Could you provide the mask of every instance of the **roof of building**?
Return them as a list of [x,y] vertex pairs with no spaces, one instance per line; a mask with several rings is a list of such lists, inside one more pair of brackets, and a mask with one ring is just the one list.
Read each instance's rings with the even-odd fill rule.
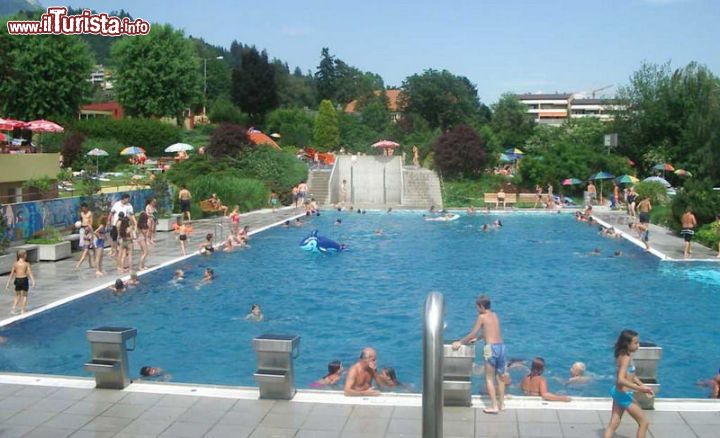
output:
[[523,94],[516,94],[515,97],[519,100],[565,100],[573,96],[571,93],[552,93],[548,94],[542,93],[527,93]]
[[600,105],[617,104],[621,104],[621,101],[617,99],[609,99],[587,98],[580,99],[573,99],[573,105]]
[[[402,90],[394,89],[384,90],[388,98],[388,110],[391,112],[398,112],[398,100]],[[353,113],[357,111],[358,100],[353,100],[346,105],[344,111],[347,113]],[[377,96],[381,95],[382,90],[377,90],[373,92]]]

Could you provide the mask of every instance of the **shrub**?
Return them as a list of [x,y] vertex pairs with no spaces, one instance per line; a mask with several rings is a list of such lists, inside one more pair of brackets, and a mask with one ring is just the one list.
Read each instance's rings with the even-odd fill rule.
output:
[[188,183],[188,188],[192,192],[194,199],[201,200],[209,198],[212,193],[216,193],[223,203],[232,209],[235,205],[239,206],[241,211],[248,211],[264,207],[266,206],[269,195],[269,191],[261,181],[247,178],[242,178],[226,175],[221,176],[211,175],[204,175],[194,179]]
[[[129,157],[120,155],[120,151],[125,147],[122,143],[117,140],[110,138],[97,138],[93,137],[87,139],[83,145],[83,156],[78,159],[75,164],[77,169],[83,168],[94,173],[97,165],[100,172],[114,170],[119,166],[128,162]],[[94,148],[98,148],[107,152],[108,156],[96,157],[85,155]]]
[[81,196],[92,196],[96,194],[101,191],[101,186],[100,182],[96,179],[90,177],[90,173],[87,172],[80,178],[79,182],[80,182],[79,186]]
[[486,141],[476,133],[473,129],[466,125],[461,125],[441,135],[433,146],[434,158],[435,165],[448,177],[468,177],[480,174],[484,168],[486,161]]
[[206,153],[216,160],[224,158],[228,156],[236,156],[245,151],[254,149],[255,145],[251,143],[247,135],[247,130],[242,126],[230,124],[224,124],[217,127],[210,138]]
[[230,169],[230,165],[228,160],[221,160],[213,161],[206,155],[193,154],[187,159],[173,165],[165,174],[169,181],[178,186],[184,183],[186,183],[199,176],[212,174],[216,175],[235,171]]
[[289,203],[291,188],[306,179],[308,175],[307,165],[297,159],[295,155],[289,152],[276,150],[269,147],[262,147],[242,155],[235,164],[238,172],[244,177],[259,179],[279,195],[283,203]]
[[62,237],[59,230],[52,226],[45,226],[43,229],[35,234],[29,239],[27,241],[28,244],[53,244],[62,243],[63,241]]
[[82,145],[86,138],[82,133],[76,132],[72,132],[64,138],[62,147],[63,167],[72,168],[76,162],[82,159],[83,152]]
[[708,247],[713,250],[718,250],[718,244],[720,241],[720,222],[715,221],[709,224],[704,225],[696,232],[695,236],[698,241],[702,244]]
[[155,120],[147,119],[125,119],[117,120],[101,118],[77,121],[74,128],[89,137],[114,139],[126,146],[134,146],[143,147],[149,155],[156,156],[163,155],[165,147],[180,141],[180,129],[175,126]]
[[656,205],[663,204],[668,202],[667,188],[661,183],[656,181],[643,181],[636,184],[634,187],[638,194],[638,198],[641,199],[650,198],[651,204]]
[[168,213],[167,209],[172,207],[170,187],[168,180],[165,174],[160,174],[155,176],[155,178],[151,180],[150,185],[157,202],[158,217],[163,217]]
[[688,180],[682,189],[678,191],[672,202],[672,213],[674,220],[673,229],[680,229],[680,219],[688,207],[692,209],[699,225],[709,224],[715,220],[716,214],[720,213],[720,192],[712,190],[712,184],[708,181]]
[[248,120],[248,116],[244,113],[228,99],[223,98],[219,98],[212,103],[209,113],[209,118],[212,122],[217,124],[226,123],[241,125],[245,125]]
[[283,144],[305,147],[312,142],[314,121],[313,117],[307,110],[296,108],[281,108],[273,111],[267,116],[266,126],[268,132],[277,132],[281,134]]
[[52,190],[52,185],[51,181],[49,177],[43,177],[35,179],[29,179],[25,181],[22,185],[22,187],[27,189],[34,188],[44,194]]

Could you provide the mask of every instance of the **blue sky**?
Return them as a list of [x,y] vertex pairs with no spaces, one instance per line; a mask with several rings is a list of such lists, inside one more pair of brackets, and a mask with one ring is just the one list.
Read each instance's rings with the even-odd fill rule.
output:
[[[253,1],[209,0],[200,1],[156,0],[72,0],[54,3],[77,7],[88,6],[103,12],[123,8],[133,15],[154,22],[169,23],[211,43],[228,47],[233,40],[267,49],[268,53],[306,71],[317,67],[322,47],[328,46],[332,53],[351,65],[380,74],[388,85],[400,85],[405,77],[429,68],[446,69],[455,74],[467,76],[476,85],[482,102],[493,103],[504,92],[575,92],[596,89],[610,84],[623,85],[643,61],[662,63],[670,60],[674,68],[695,60],[720,75],[720,0],[526,0],[383,1],[369,0],[351,2],[340,0]],[[615,88],[601,92],[611,96]]]

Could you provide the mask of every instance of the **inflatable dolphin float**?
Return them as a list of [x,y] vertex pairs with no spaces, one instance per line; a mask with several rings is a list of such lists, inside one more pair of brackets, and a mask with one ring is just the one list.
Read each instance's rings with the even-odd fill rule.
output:
[[345,245],[341,244],[322,236],[318,236],[318,231],[314,230],[310,235],[303,239],[300,243],[300,248],[306,251],[329,253],[340,252],[346,249]]

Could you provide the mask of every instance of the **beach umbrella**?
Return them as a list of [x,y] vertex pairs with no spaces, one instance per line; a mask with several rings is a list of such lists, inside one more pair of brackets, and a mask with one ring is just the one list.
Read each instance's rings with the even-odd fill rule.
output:
[[564,186],[577,185],[582,183],[582,181],[580,179],[576,178],[566,178],[568,179],[564,179],[561,184]]
[[667,188],[671,188],[671,184],[665,179],[661,177],[657,176],[653,176],[646,178],[642,181],[649,182],[658,182],[660,183]]
[[26,122],[21,121],[12,119],[6,119],[0,118],[0,130],[7,131],[11,131],[17,128],[23,128],[26,126]]
[[145,154],[145,150],[143,148],[131,146],[132,147],[127,147],[123,149],[120,153],[122,155],[134,155]]
[[401,146],[399,145],[401,144],[388,140],[381,140],[371,145],[371,147],[378,148],[393,148]]
[[109,154],[104,150],[97,148],[95,148],[91,150],[85,155],[97,157],[96,158],[96,173],[99,173],[99,157],[102,156],[108,156]]
[[639,179],[631,175],[623,175],[618,177],[614,180],[619,184],[633,184],[639,182]]
[[600,180],[613,179],[614,177],[615,176],[607,172],[602,171],[597,173],[593,175],[588,179],[593,180]]
[[654,170],[663,171],[673,171],[675,170],[673,166],[671,164],[667,163],[659,163],[661,164],[656,164],[653,168]]
[[600,200],[602,204],[603,185],[603,181],[609,179],[613,179],[615,175],[613,175],[608,172],[601,171],[591,176],[589,179],[594,180],[600,180],[601,187],[600,192]]
[[517,148],[510,148],[505,151],[506,154],[511,154],[516,156],[520,156],[524,155],[524,152],[521,150]]
[[29,122],[24,126],[24,128],[36,133],[41,133],[39,142],[41,151],[42,151],[42,133],[60,133],[64,132],[64,128],[61,126],[51,121],[41,119]]
[[676,174],[676,175],[685,177],[691,177],[693,176],[691,172],[683,169],[678,169],[673,172]]
[[176,143],[174,144],[169,146],[163,151],[170,153],[174,153],[184,151],[189,151],[194,149],[195,148],[191,145],[183,143]]

